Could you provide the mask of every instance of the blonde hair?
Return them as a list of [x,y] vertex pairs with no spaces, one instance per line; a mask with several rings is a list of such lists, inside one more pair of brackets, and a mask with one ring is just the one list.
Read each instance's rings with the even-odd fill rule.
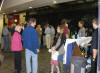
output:
[[20,25],[18,25],[15,27],[15,31],[17,31],[22,28]]

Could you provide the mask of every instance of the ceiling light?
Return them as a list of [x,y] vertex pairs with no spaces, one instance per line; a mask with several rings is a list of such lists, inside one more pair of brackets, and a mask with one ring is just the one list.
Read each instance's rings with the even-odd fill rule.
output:
[[53,0],[53,3],[56,4],[58,2],[55,0]]
[[7,13],[2,13],[5,14]]
[[30,9],[32,9],[31,5],[29,8]]
[[13,12],[17,12],[15,9]]

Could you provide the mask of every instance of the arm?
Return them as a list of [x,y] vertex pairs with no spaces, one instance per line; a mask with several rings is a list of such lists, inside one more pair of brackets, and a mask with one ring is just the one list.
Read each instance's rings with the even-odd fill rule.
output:
[[65,43],[66,39],[65,35],[62,35],[60,44],[56,49],[57,52],[64,43]]
[[93,60],[94,62],[97,56],[98,50],[97,51],[98,47],[98,32],[96,31],[94,35],[95,35],[93,38],[93,44],[94,42],[93,48],[92,52],[93,50]]

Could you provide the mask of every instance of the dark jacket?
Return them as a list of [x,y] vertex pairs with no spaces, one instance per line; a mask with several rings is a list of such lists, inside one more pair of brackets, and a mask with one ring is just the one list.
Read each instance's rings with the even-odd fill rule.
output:
[[[56,49],[57,52],[64,43],[65,45],[66,39],[65,35],[63,35],[61,36],[61,40],[60,44]],[[54,41],[53,46],[55,46],[59,38],[57,38],[55,37]]]
[[98,29],[95,29],[92,35],[92,39],[91,46],[92,49],[98,49]]

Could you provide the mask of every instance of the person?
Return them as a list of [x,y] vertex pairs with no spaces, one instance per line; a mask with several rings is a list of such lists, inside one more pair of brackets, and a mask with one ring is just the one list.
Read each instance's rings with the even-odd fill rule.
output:
[[4,42],[4,51],[7,51],[8,49],[8,43],[9,43],[8,39],[9,31],[7,27],[7,24],[5,24],[3,29],[2,30],[2,34]]
[[85,32],[84,21],[82,21],[82,20],[78,22],[78,24],[79,28],[80,28],[78,33],[79,37],[85,37]]
[[[32,73],[30,72],[34,73],[37,73],[38,69],[38,55],[40,47],[38,38],[38,34],[35,28],[36,24],[36,19],[34,18],[30,18],[29,22],[29,26],[25,28],[22,34],[23,41],[23,45],[25,49],[26,63],[26,67],[27,73]],[[31,66],[31,57],[32,59],[32,69]]]
[[60,68],[60,72],[63,73],[64,73],[63,66],[63,57],[65,52],[64,47],[64,45],[66,41],[66,37],[64,33],[64,29],[62,25],[59,25],[57,28],[57,34],[54,41],[52,48],[53,49],[57,51],[58,51],[59,54],[58,59],[59,64]]
[[52,47],[54,40],[55,34],[55,30],[53,26],[51,24],[51,47]]
[[36,28],[36,30],[38,34],[39,38],[38,36],[39,40],[39,44],[41,45],[41,41],[42,33],[42,29],[40,23]]
[[51,41],[50,43],[51,39],[51,32],[50,25],[48,23],[47,26],[45,30],[46,43],[47,50],[48,49],[50,49],[50,45]]
[[61,25],[62,25],[64,29],[64,33],[66,37],[66,39],[68,39],[70,34],[70,30],[68,28],[68,21],[66,19],[62,19],[61,21]]
[[46,38],[45,33],[46,25],[44,25],[42,31],[43,41],[43,45],[45,48],[46,44]]
[[53,49],[49,49],[49,52],[51,52],[51,73],[54,73],[54,69],[56,66],[57,72],[58,73],[60,73],[58,62],[58,51],[56,51]]
[[21,26],[17,25],[15,28],[15,31],[12,38],[12,47],[11,45],[12,49],[11,50],[13,51],[14,55],[14,59],[15,71],[16,73],[20,73],[21,71],[21,53],[23,49],[22,48],[22,39],[20,34],[21,30]]
[[91,69],[91,73],[96,73],[97,67],[97,56],[98,52],[97,54],[98,50],[97,51],[98,47],[98,19],[96,17],[95,20],[94,18],[92,22],[94,30],[94,31],[92,35],[92,42],[91,46],[92,50],[92,60],[91,63],[92,61]]

